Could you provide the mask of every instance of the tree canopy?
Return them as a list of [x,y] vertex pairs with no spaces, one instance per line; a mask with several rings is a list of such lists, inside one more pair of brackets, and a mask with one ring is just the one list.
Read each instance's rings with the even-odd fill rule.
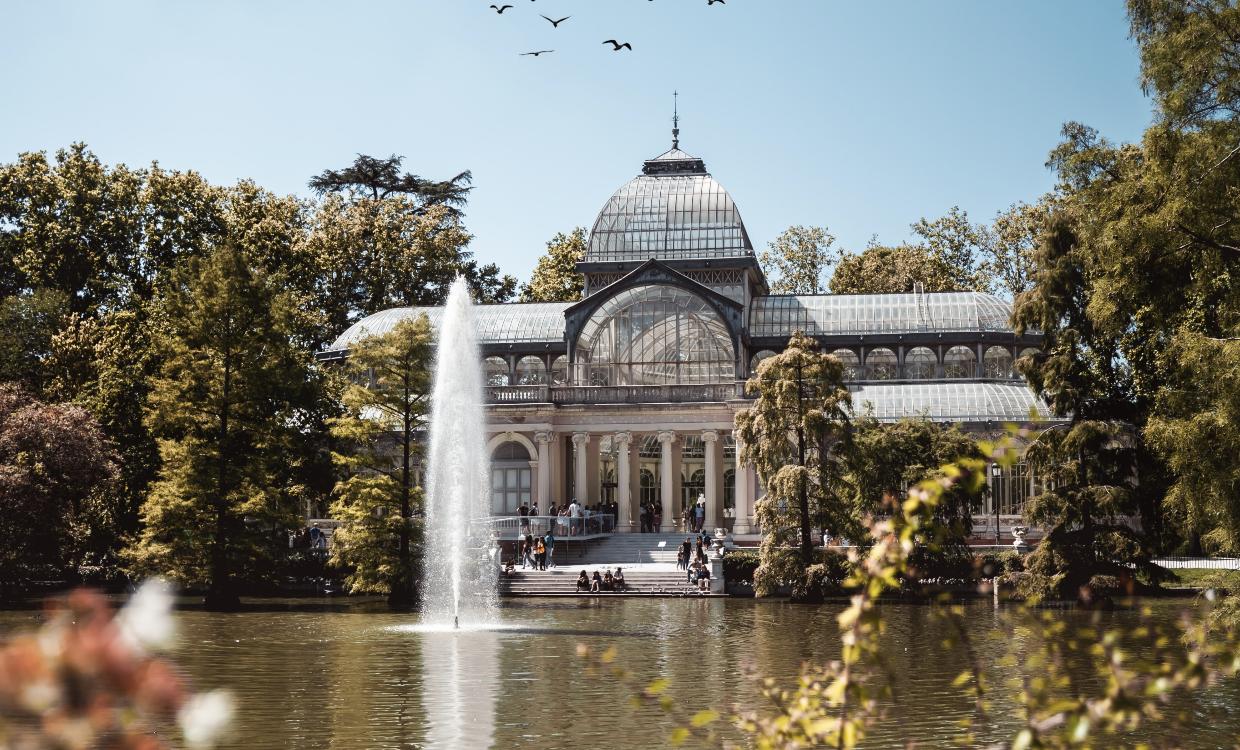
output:
[[421,437],[429,407],[434,349],[430,324],[425,315],[413,320],[403,320],[387,334],[365,338],[352,348],[343,373],[352,383],[343,393],[344,414],[332,421],[332,433],[341,446],[334,457],[343,475],[334,492],[331,516],[344,522],[332,539],[332,562],[348,571],[347,582],[353,592],[387,594],[393,603],[407,605],[415,601],[415,557],[412,548],[419,540],[421,528],[413,517],[422,510],[421,489],[417,486],[416,465],[423,449]]
[[523,285],[520,298],[521,302],[568,302],[580,300],[584,291],[584,278],[575,265],[584,259],[587,248],[586,230],[582,227],[577,227],[568,234],[558,233],[548,242],[545,254],[540,257],[528,283]]
[[760,263],[770,282],[771,291],[775,294],[819,294],[826,290],[826,274],[832,263],[831,248],[835,240],[825,227],[796,225],[787,228],[771,242],[759,257]]

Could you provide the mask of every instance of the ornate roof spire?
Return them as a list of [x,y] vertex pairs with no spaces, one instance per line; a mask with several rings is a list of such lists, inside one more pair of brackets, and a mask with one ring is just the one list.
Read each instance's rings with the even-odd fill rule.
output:
[[678,108],[678,92],[674,90],[674,107],[673,128],[672,132],[673,136],[673,149],[678,149],[679,145]]

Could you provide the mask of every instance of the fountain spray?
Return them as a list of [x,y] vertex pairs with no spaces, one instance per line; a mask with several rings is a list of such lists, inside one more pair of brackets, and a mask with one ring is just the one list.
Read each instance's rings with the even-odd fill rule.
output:
[[459,276],[452,286],[439,326],[435,374],[429,427],[428,480],[423,572],[425,597],[422,608],[423,622],[449,624],[458,630],[463,615],[467,622],[492,621],[496,607],[496,567],[487,552],[488,538],[471,538],[471,527],[476,520],[490,516],[489,469],[484,423],[482,362],[468,286]]

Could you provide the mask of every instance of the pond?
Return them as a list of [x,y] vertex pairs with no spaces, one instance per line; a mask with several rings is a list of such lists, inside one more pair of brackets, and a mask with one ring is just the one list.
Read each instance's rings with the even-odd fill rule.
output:
[[[633,709],[628,688],[608,678],[587,675],[575,646],[616,647],[621,661],[646,682],[665,677],[677,702],[691,710],[753,708],[763,702],[753,674],[775,676],[791,684],[804,660],[825,661],[838,655],[835,618],[842,604],[811,607],[744,599],[510,600],[502,610],[506,630],[445,635],[416,632],[416,617],[383,612],[381,607],[347,600],[254,600],[243,613],[217,614],[190,608],[178,612],[181,640],[175,656],[199,687],[228,687],[237,695],[241,709],[232,746],[251,748],[582,748],[590,750],[664,747],[671,726],[656,708]],[[972,715],[972,701],[950,685],[966,663],[959,653],[941,648],[945,629],[926,606],[890,604],[883,607],[889,627],[887,658],[896,680],[887,718],[871,734],[864,747],[948,746],[960,720]],[[1200,719],[1191,747],[1231,747],[1240,729],[1240,688],[1224,683],[1188,706]],[[983,661],[993,667],[1009,644],[989,602],[967,605],[966,616]],[[1010,737],[1018,723],[1006,687],[997,684],[994,708],[980,739],[995,742]],[[0,633],[35,623],[37,612],[0,612]],[[1170,620],[1190,603],[1182,600],[1154,602],[1155,618]],[[1136,619],[1130,610],[1105,615],[1115,625]],[[1158,737],[1159,727],[1151,726],[1146,737]]]

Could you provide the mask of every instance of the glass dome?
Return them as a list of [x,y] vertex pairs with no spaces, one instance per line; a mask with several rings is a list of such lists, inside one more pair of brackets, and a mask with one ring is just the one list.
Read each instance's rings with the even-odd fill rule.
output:
[[585,262],[620,262],[641,261],[652,257],[664,260],[752,257],[753,248],[737,208],[729,193],[706,172],[703,162],[676,148],[644,163],[643,173],[620,188],[603,207],[592,227]]
[[608,299],[594,311],[584,325],[575,345],[576,384],[594,386],[692,384],[729,382],[735,379],[733,345],[726,322],[706,301],[690,292],[673,286],[652,284],[627,289]]

